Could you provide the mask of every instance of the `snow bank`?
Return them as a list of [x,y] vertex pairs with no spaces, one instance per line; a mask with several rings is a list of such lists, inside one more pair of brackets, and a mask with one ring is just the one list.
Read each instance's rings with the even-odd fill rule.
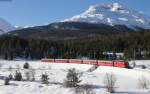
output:
[[149,68],[150,68],[150,60],[137,60],[133,61],[134,60],[130,61],[129,62],[130,66],[131,65],[135,62],[136,65],[144,65]]
[[[61,63],[44,63],[40,61],[27,61],[29,63],[30,65],[31,66],[35,69],[60,69],[67,70],[71,68],[74,68],[80,71],[86,71],[93,67],[93,65],[81,64],[75,64]],[[20,67],[22,70],[23,66],[23,65],[26,61],[9,61],[2,60],[1,59],[0,64],[2,64],[2,68],[10,68],[8,67],[16,68]]]

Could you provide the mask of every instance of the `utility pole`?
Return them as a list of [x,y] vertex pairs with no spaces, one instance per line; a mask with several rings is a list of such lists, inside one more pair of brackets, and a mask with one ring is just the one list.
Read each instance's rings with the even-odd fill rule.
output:
[[135,63],[135,50],[134,48],[134,52],[133,55],[134,53],[133,59]]
[[134,48],[134,52],[133,55],[134,53],[133,58],[133,67],[137,66],[136,65],[135,60],[135,50]]

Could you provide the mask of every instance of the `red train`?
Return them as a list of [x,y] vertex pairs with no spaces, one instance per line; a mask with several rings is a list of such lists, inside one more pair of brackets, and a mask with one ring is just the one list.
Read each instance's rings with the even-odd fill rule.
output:
[[100,66],[111,66],[115,67],[128,68],[129,66],[128,62],[127,62],[123,60],[89,60],[75,59],[43,59],[40,61],[47,63],[67,63],[82,64],[88,64]]

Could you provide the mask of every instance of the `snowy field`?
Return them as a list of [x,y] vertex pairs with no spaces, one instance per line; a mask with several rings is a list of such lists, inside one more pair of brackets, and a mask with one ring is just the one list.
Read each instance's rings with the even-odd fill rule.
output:
[[144,65],[148,68],[150,69],[150,60],[136,60],[134,61],[131,61],[128,63],[132,65],[135,61],[135,63],[137,65]]
[[[94,93],[95,94],[111,94],[106,91],[106,89],[104,83],[104,77],[107,73],[111,73],[115,75],[117,79],[115,87],[116,93],[113,94],[150,94],[150,90],[148,89],[143,89],[139,88],[139,78],[144,77],[150,80],[150,73],[148,68],[139,70],[135,69],[130,69],[111,67],[99,67],[95,70],[91,72],[88,71],[93,67],[93,65],[77,64],[67,64],[63,63],[59,64],[55,63],[49,64],[51,63],[43,63],[39,61],[27,61],[35,72],[35,76],[36,80],[32,82],[28,81],[19,81],[21,82],[15,81],[10,81],[10,85],[6,86],[4,85],[4,81],[0,79],[0,94],[76,94],[74,89],[72,88],[67,88],[63,86],[64,79],[66,78],[67,70],[71,68],[74,68],[83,73],[82,77],[81,78],[82,82],[79,84],[82,86],[91,86]],[[26,61],[8,61],[0,60],[0,77],[7,76],[11,73],[12,74],[14,74],[16,70],[20,70],[23,75],[24,78],[25,74],[25,71],[28,71],[23,69],[23,65]],[[44,73],[48,74],[50,79],[49,80],[50,83],[47,85],[41,83],[40,78],[40,77],[42,73]],[[146,65],[148,66],[149,61],[147,61]],[[137,64],[141,64],[138,61]]]

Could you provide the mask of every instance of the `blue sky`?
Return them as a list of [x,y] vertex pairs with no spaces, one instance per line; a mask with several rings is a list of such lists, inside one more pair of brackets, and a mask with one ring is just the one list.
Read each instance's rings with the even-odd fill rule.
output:
[[12,25],[21,26],[28,26],[37,25],[41,25],[57,21],[60,21],[73,16],[81,13],[88,9],[89,6],[94,4],[109,3],[114,2],[118,2],[132,9],[141,11],[145,13],[146,15],[150,16],[150,0],[13,0],[10,2],[7,0],[4,2],[5,0],[0,0],[0,17],[6,20],[12,24]]

